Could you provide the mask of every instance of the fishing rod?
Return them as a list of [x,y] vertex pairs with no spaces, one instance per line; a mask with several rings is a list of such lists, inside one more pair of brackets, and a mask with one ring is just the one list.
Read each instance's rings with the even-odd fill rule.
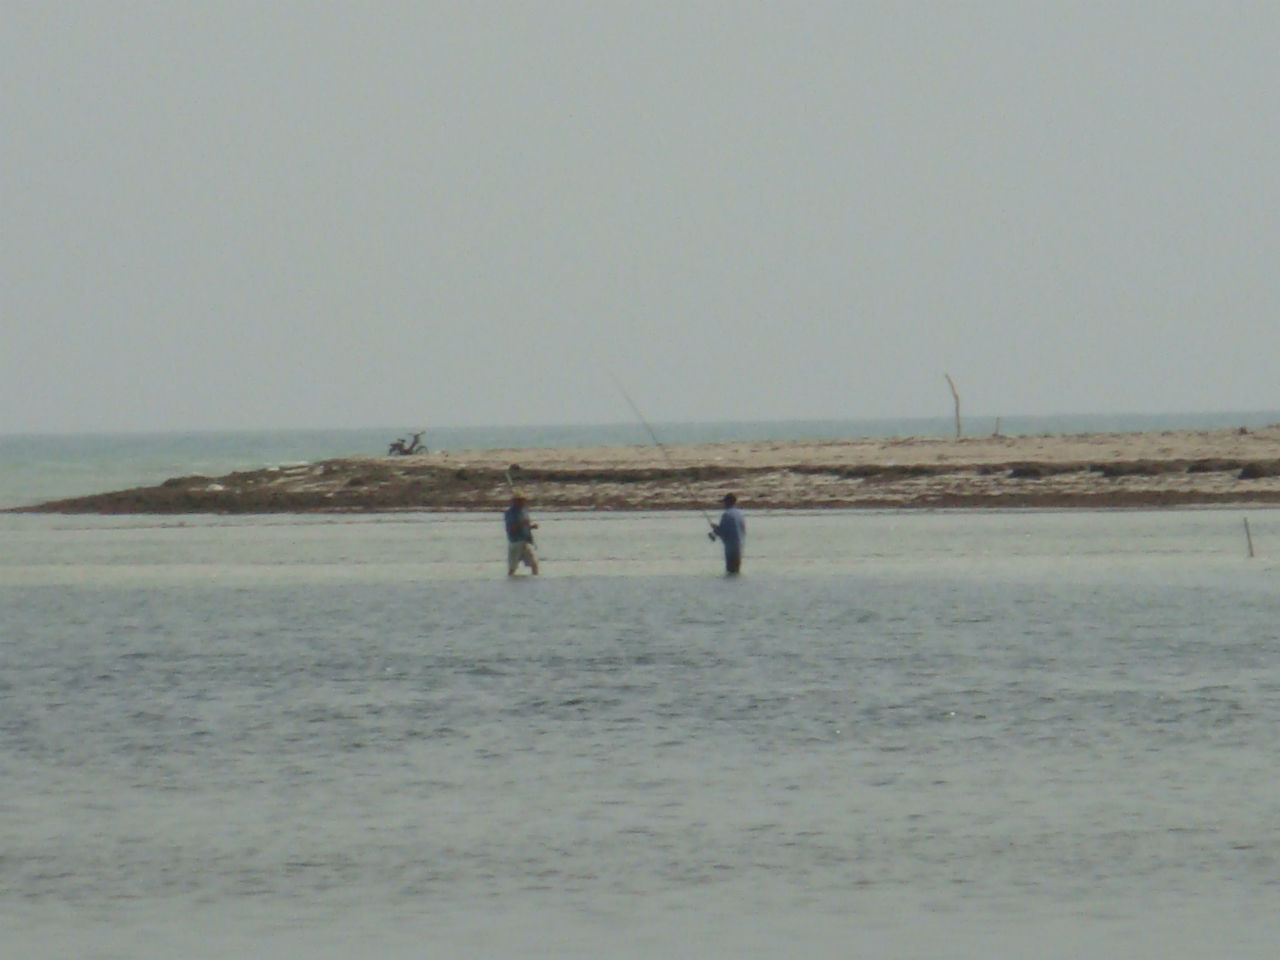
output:
[[[697,503],[699,499],[688,481],[678,469],[666,448],[659,438],[634,401],[619,381],[614,377],[614,384],[627,402],[648,433],[654,444],[660,451],[673,473],[681,480],[691,501]],[[708,538],[714,541],[716,536],[715,525],[705,510],[699,506],[699,511],[707,522],[710,528]]]

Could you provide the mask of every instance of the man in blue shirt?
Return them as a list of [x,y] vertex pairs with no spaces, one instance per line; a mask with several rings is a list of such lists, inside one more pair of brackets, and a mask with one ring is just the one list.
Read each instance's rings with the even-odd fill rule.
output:
[[527,509],[527,500],[524,495],[517,492],[513,494],[510,507],[503,513],[508,543],[508,575],[513,576],[522,561],[530,568],[532,575],[537,575],[539,571],[532,530],[538,526],[531,522]]
[[742,551],[746,534],[746,521],[741,509],[736,506],[737,498],[732,492],[723,497],[724,510],[719,523],[711,525],[713,532],[722,541],[724,548],[726,570],[727,574],[739,574],[741,565]]

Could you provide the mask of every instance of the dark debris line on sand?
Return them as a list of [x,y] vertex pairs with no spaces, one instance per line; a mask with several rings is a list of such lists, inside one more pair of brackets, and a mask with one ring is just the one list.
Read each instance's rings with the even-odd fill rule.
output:
[[[882,464],[659,467],[575,465],[567,455],[563,466],[521,470],[520,483],[542,510],[693,510],[718,501],[728,489],[743,493],[754,509],[887,508],[1123,508],[1280,503],[1280,471],[1280,460],[1135,460],[1100,463],[1024,461],[1002,463]],[[215,478],[196,476],[172,478],[159,485],[60,500],[12,509],[8,512],[123,514],[430,511],[484,511],[501,509],[510,497],[504,470],[385,458],[337,459],[307,466],[238,472]]]

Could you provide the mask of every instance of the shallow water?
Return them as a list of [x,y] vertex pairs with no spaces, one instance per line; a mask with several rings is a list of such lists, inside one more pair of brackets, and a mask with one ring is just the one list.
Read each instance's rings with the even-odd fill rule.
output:
[[538,515],[544,576],[506,579],[497,518],[415,515],[375,518],[0,518],[0,926],[17,957],[653,956],[850,956],[1132,955],[1264,957],[1274,954],[1280,827],[1274,736],[1280,717],[1275,608],[1280,512],[1249,515],[1258,557],[1246,559],[1240,514],[1224,511],[752,515],[744,577],[724,578],[699,516]]

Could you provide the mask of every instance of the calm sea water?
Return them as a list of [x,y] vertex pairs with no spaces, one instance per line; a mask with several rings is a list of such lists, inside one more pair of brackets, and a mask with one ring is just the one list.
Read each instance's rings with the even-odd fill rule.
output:
[[[0,955],[31,958],[662,957],[1272,956],[1280,931],[1280,768],[1274,741],[1280,725],[1280,512],[1250,510],[1256,558],[1247,558],[1240,511],[755,514],[742,578],[726,579],[699,515],[538,515],[543,577],[507,580],[498,518],[415,513],[361,517],[0,517]],[[0,438],[0,490],[9,504],[206,472],[377,451],[386,430],[338,434]],[[427,437],[434,447],[644,441],[620,427]],[[823,432],[815,425],[660,428],[671,440],[874,434],[864,424]]]
[[6,956],[39,958],[652,957],[1271,957],[1280,934],[1280,799],[1278,784],[1280,512],[1250,515],[1257,557],[1248,560],[1238,512],[752,514],[744,576],[726,579],[698,515],[538,515],[544,576],[507,580],[497,517],[75,518],[0,516],[0,936]]

